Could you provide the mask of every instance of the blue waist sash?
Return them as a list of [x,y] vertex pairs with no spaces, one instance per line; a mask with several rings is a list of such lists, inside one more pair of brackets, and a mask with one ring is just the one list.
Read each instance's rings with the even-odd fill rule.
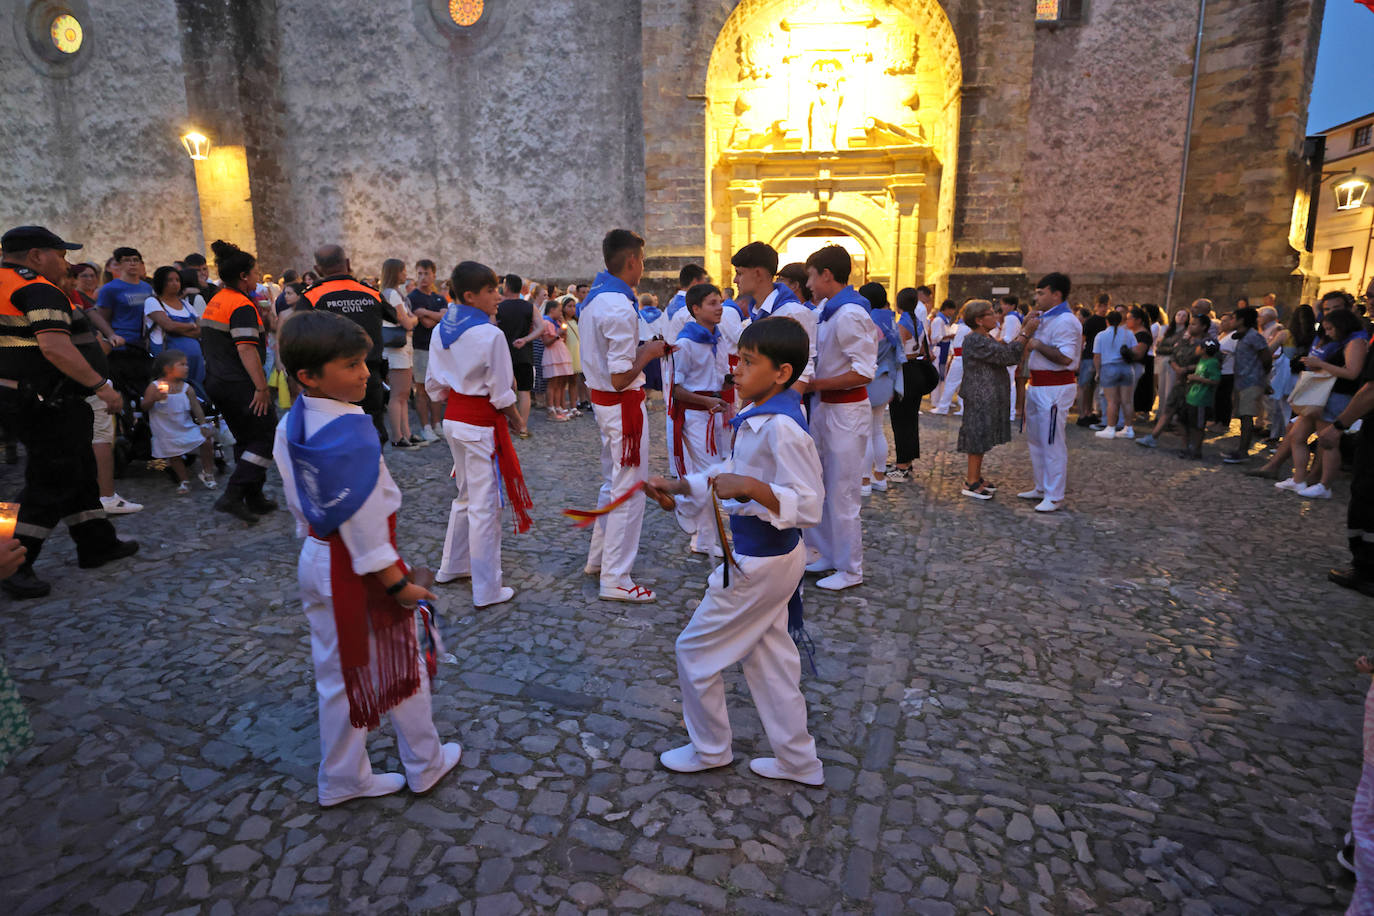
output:
[[735,552],[743,556],[758,557],[771,557],[787,555],[797,546],[801,539],[801,530],[796,528],[780,529],[757,517],[744,515],[731,515],[729,519],[732,538]]

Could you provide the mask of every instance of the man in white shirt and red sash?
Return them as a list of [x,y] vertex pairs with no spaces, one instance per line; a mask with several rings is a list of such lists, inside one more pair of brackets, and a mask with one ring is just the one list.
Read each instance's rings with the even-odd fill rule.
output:
[[1036,306],[1041,312],[1039,325],[1028,345],[1027,367],[1030,373],[1025,405],[1025,432],[1033,470],[1034,487],[1018,494],[1019,498],[1038,500],[1035,511],[1052,512],[1059,508],[1065,496],[1068,454],[1065,431],[1067,413],[1076,400],[1077,372],[1082,346],[1082,327],[1066,301],[1071,289],[1070,277],[1058,272],[1047,275],[1038,282],[1035,291]]

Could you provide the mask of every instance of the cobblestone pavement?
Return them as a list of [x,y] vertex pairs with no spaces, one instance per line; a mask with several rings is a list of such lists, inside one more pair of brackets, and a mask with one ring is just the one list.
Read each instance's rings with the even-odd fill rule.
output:
[[[602,603],[581,570],[588,535],[569,529],[557,510],[594,502],[595,430],[590,418],[559,426],[538,420],[520,452],[537,504],[534,534],[505,540],[506,581],[520,590],[515,602],[474,615],[466,585],[444,586],[449,661],[435,682],[435,720],[465,747],[461,767],[425,799],[403,794],[326,810],[316,804],[317,729],[306,630],[295,595],[295,543],[284,511],[252,530],[209,510],[211,493],[178,498],[160,476],[124,480],[120,491],[149,505],[118,527],[144,544],[139,556],[114,568],[57,575],[72,546],[58,534],[39,567],[56,585],[47,601],[4,604],[3,654],[32,713],[38,740],[0,775],[0,897],[11,916],[41,913],[143,914],[644,912],[653,913],[1313,913],[1337,911],[1352,887],[1334,861],[1360,770],[1361,681],[1351,663],[1369,644],[1374,603],[1325,583],[1324,569],[1343,560],[1344,481],[1331,502],[1306,502],[1218,463],[1197,464],[1073,430],[1068,509],[1043,517],[1013,496],[1029,479],[1022,442],[991,454],[986,476],[1003,484],[997,500],[980,504],[958,496],[963,457],[953,452],[957,418],[922,418],[926,452],[915,480],[869,498],[864,511],[867,583],[842,594],[807,593],[820,670],[803,683],[828,783],[818,789],[765,782],[749,773],[746,759],[768,747],[738,670],[727,677],[737,763],[719,772],[684,777],[658,768],[655,754],[684,740],[671,644],[702,592],[706,570],[666,514],[650,506],[638,579],[661,594],[648,608]],[[441,446],[387,458],[407,494],[399,535],[410,560],[437,566],[450,494]],[[386,725],[371,740],[374,767],[398,769],[394,736]],[[12,495],[13,467],[0,480]]]

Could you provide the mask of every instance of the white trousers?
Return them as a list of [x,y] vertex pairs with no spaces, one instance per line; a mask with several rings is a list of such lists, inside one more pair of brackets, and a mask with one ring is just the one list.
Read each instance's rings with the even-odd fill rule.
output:
[[[687,410],[683,418],[684,436],[683,446],[684,462],[688,474],[701,472],[718,463],[729,453],[729,439],[719,414],[712,414],[705,411]],[[709,493],[700,497],[676,496],[676,516],[683,530],[693,535],[691,545],[696,550],[709,551],[718,541]],[[716,455],[707,451],[707,430],[712,424],[715,428]]]
[[671,389],[673,380],[673,376],[670,370],[671,360],[666,358],[660,360],[660,367],[662,382],[662,391],[665,407],[664,416],[665,430],[665,441],[668,445],[668,478],[678,478],[678,469],[671,449],[674,433],[674,423],[672,412],[666,409],[666,405],[672,401]]
[[453,457],[454,477],[457,493],[451,504],[449,520],[440,567],[440,576],[471,575],[474,606],[489,604],[498,600],[502,586],[501,551],[501,515],[498,468],[495,462],[495,433],[493,429],[445,419],[443,429]]
[[867,456],[872,413],[868,402],[830,404],[817,398],[814,402],[810,426],[818,451],[823,473],[824,498],[821,522],[817,526],[805,531],[806,544],[818,552],[823,563],[841,572],[862,576],[862,536],[860,520],[861,498],[861,474],[855,471],[862,468]]
[[1008,372],[1010,383],[1010,419],[1014,422],[1017,416],[1016,411],[1017,398],[1016,385],[1016,366],[1008,367]]
[[962,356],[955,356],[951,358],[949,369],[943,382],[937,403],[936,408],[942,410],[949,410],[956,398],[956,394],[962,382],[963,366]]
[[1067,414],[1076,399],[1076,386],[1072,384],[1052,386],[1028,386],[1025,405],[1025,432],[1032,466],[1035,489],[1044,493],[1046,498],[1056,502],[1064,499],[1066,485],[1068,453],[1065,431]]
[[[306,538],[298,562],[298,577],[304,609],[309,624],[318,703],[321,755],[317,790],[321,803],[352,796],[368,788],[373,774],[366,747],[367,730],[351,726],[346,690],[342,674],[337,633],[333,611],[329,544],[316,538]],[[443,772],[444,754],[432,719],[429,677],[422,670],[420,690],[387,713],[396,732],[398,748],[409,786],[416,791],[426,791]],[[376,658],[375,640],[369,635],[369,658]]]
[[732,759],[731,736],[722,671],[742,661],[743,673],[775,757],[788,772],[808,777],[823,770],[807,727],[807,708],[800,688],[800,662],[798,650],[787,631],[787,604],[803,574],[805,551],[800,543],[790,554],[778,557],[736,557],[743,575],[732,576],[730,588],[723,587],[721,565],[710,576],[706,593],[675,645],[686,728],[699,757],[706,763],[724,763]]
[[862,476],[867,477],[885,473],[887,463],[888,449],[883,420],[888,405],[884,404],[876,407],[871,407],[871,418],[869,434],[867,457],[867,465]]
[[[599,518],[595,524],[588,555],[587,566],[600,569],[601,588],[634,587],[631,572],[637,557],[645,507],[645,497],[637,495],[610,513]],[[637,467],[621,465],[622,447],[621,405],[606,406],[592,405],[601,437],[601,461],[602,481],[598,501],[598,508],[608,504],[638,482],[647,480],[650,455],[647,412],[643,406],[639,408],[644,417],[640,447],[641,460]]]

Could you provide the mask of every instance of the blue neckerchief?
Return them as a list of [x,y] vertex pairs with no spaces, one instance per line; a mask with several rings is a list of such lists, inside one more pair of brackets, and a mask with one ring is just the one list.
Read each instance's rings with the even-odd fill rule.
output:
[[663,311],[656,307],[644,307],[639,309],[639,314],[641,318],[646,324],[653,325],[662,315]]
[[722,305],[734,309],[740,317],[741,321],[750,319],[749,311],[733,299],[726,299]]
[[901,341],[896,329],[896,322],[893,314],[889,309],[881,308],[871,310],[870,316],[874,322],[883,333],[884,337],[898,355],[898,364],[905,361]]
[[578,306],[577,313],[579,320],[584,305],[588,304],[601,294],[609,292],[621,293],[629,299],[633,307],[638,308],[637,304],[638,300],[634,290],[621,279],[605,271],[601,271],[595,277],[593,283],[586,296]]
[[820,324],[828,321],[844,304],[855,304],[861,306],[865,312],[871,312],[871,307],[867,299],[857,293],[852,286],[847,286],[830,298],[823,309],[819,318]]
[[915,321],[911,313],[903,312],[897,322],[901,327],[905,327],[913,339],[918,338]]
[[305,398],[301,396],[291,408],[286,421],[286,440],[301,508],[312,530],[319,536],[328,537],[359,510],[374,488],[380,473],[379,464],[381,449],[371,418],[364,413],[340,415],[307,438],[305,434]]
[[1070,313],[1070,308],[1067,302],[1063,302],[1049,310],[1042,315],[1042,321],[1064,314]]
[[677,340],[688,340],[693,342],[711,346],[713,356],[716,352],[717,346],[721,339],[721,335],[718,327],[708,332],[705,327],[696,321],[691,321],[685,325],[679,334]]
[[809,428],[801,407],[801,395],[794,390],[789,388],[772,396],[762,403],[752,404],[729,421],[737,431],[742,422],[754,416],[780,414],[791,418],[805,432],[809,433]]
[[666,314],[671,318],[677,314],[677,312],[686,307],[684,290],[678,290],[676,294],[671,298],[666,310]]
[[478,308],[464,304],[453,303],[448,308],[438,326],[438,334],[443,348],[448,348],[468,330],[484,324],[490,324],[490,316]]
[[777,309],[782,305],[788,302],[800,303],[800,301],[794,292],[785,284],[781,282],[775,282],[772,287],[776,293],[772,304],[766,313],[759,310],[762,315],[770,316],[776,313]]

